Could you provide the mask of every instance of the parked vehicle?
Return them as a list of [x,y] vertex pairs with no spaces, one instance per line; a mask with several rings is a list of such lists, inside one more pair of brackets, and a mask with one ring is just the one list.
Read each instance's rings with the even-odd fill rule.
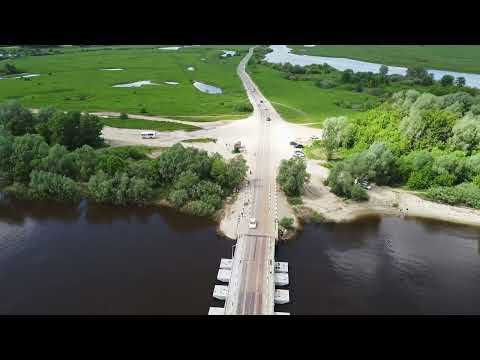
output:
[[141,137],[144,139],[151,139],[156,138],[156,132],[154,131],[146,131],[141,133]]
[[301,144],[297,144],[296,143],[295,148],[303,148],[305,147]]
[[254,229],[257,227],[256,219],[254,218],[250,218],[249,224],[249,228]]
[[271,121],[271,118],[269,117],[267,117],[267,121]]
[[296,142],[292,141],[291,140],[290,145],[294,146],[298,145]]

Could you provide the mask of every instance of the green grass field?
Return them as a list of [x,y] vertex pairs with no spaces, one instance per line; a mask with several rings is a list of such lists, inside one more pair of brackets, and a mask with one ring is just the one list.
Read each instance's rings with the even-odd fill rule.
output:
[[125,119],[125,120],[113,118],[105,119],[107,118],[101,118],[101,122],[106,126],[118,128],[135,129],[161,131],[170,131],[181,130],[190,131],[199,130],[201,128],[185,124],[171,122],[136,119]]
[[[242,56],[219,58],[222,49],[241,51],[245,52],[249,46],[245,45],[222,45],[191,47],[174,50],[160,50],[155,46],[142,46],[118,45],[111,46],[112,50],[106,50],[99,47],[84,49],[75,46],[63,48],[64,54],[41,56],[28,56],[9,61],[22,71],[42,74],[29,80],[19,79],[0,79],[0,101],[17,99],[25,106],[37,108],[50,105],[65,110],[98,111],[114,111],[138,114],[143,106],[150,115],[175,116],[239,115],[234,109],[236,104],[247,101],[245,92],[235,70]],[[224,94],[205,94],[196,89],[191,84],[195,80],[221,87]],[[139,81],[149,80],[160,85],[148,85],[138,88],[113,88],[112,85]],[[125,71],[101,71],[102,68],[123,68]],[[179,81],[180,85],[166,85],[165,81]],[[190,66],[194,67],[196,71],[187,71]],[[0,61],[1,67],[6,61]]]
[[420,65],[426,68],[450,70],[454,71],[474,73],[480,73],[480,45],[367,45],[318,45],[312,48],[307,48],[302,45],[289,45],[295,53],[321,56],[336,57],[342,57],[389,65],[409,67],[413,65]]
[[344,108],[337,106],[334,102],[340,99],[356,102],[360,102],[367,99],[374,99],[374,97],[366,94],[339,89],[322,89],[314,85],[313,81],[293,81],[282,78],[280,72],[269,67],[261,65],[257,65],[256,69],[248,68],[253,79],[260,88],[262,92],[269,100],[276,109],[286,120],[297,123],[316,123],[321,124],[325,118],[333,116],[348,115],[358,115],[360,112]]

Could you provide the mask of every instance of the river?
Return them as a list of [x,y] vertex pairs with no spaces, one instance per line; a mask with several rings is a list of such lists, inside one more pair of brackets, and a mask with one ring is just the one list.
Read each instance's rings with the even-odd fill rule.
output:
[[[208,220],[184,216],[170,209],[146,208],[120,208],[84,203],[76,207],[2,199],[0,206],[0,314],[207,314],[209,306],[222,306],[222,302],[211,299],[220,259],[230,256],[233,242],[216,234],[216,225]],[[307,225],[297,239],[277,245],[277,259],[290,262],[290,304],[276,307],[276,311],[290,311],[294,314],[408,314],[480,313],[480,230],[437,222],[391,218],[367,218],[350,224],[325,224]]]
[[[308,55],[291,54],[291,49],[284,45],[273,45],[269,47],[274,51],[266,55],[265,60],[272,63],[284,63],[288,62],[294,65],[298,65],[302,66],[314,64],[322,64],[326,63],[338,70],[343,71],[347,69],[351,69],[355,72],[369,72],[378,73],[381,65],[379,64],[356,60],[345,58],[327,57]],[[435,80],[438,80],[445,75],[449,74],[455,77],[464,77],[466,81],[466,85],[471,87],[480,88],[480,74],[466,73],[444,70],[428,69],[427,71],[433,74]],[[389,75],[397,74],[402,76],[406,75],[407,68],[395,66],[388,66],[389,71]]]

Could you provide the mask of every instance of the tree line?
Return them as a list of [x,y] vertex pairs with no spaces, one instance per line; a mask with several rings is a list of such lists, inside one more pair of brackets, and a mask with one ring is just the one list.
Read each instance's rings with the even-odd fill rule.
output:
[[106,148],[100,136],[102,127],[99,119],[91,115],[76,112],[64,113],[51,108],[41,110],[38,114],[34,114],[17,103],[10,103],[0,106],[0,176],[9,184],[4,190],[16,197],[42,200],[46,199],[74,203],[85,197],[97,202],[123,206],[129,204],[148,204],[160,196],[166,199],[176,208],[188,213],[205,216],[213,215],[222,206],[224,201],[245,179],[247,168],[245,160],[240,156],[227,161],[218,154],[210,155],[206,152],[177,144],[163,151],[158,158],[150,159],[143,148],[135,147]]
[[439,96],[428,93],[421,93],[412,89],[394,94],[390,102],[367,112],[364,116],[354,119],[343,117],[330,118],[325,121],[322,139],[318,144],[324,148],[328,159],[339,156],[344,159],[334,163],[327,181],[333,192],[339,195],[360,200],[368,199],[368,194],[354,181],[364,179],[380,185],[405,186],[410,189],[421,191],[429,198],[451,204],[460,204],[480,208],[480,97],[461,92]]

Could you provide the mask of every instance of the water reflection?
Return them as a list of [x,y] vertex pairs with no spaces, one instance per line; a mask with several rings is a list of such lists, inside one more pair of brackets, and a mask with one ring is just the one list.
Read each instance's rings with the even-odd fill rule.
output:
[[296,314],[480,314],[480,264],[479,247],[480,229],[432,221],[431,220],[388,218],[365,218],[352,223],[306,225],[303,233],[295,241],[277,246],[278,260],[289,261],[290,269],[290,304],[278,307],[279,311],[289,311]]
[[[220,258],[230,255],[232,242],[216,235],[215,225],[209,220],[184,216],[169,209],[160,209],[152,207],[136,208],[122,208],[91,204],[85,201],[77,207],[40,203],[9,201],[3,201],[0,206],[0,314],[206,314],[214,302],[211,295],[215,283]],[[8,223],[13,218],[16,223]]]
[[[272,63],[284,63],[288,62],[294,65],[298,65],[302,66],[314,64],[327,64],[341,71],[348,69],[358,72],[369,72],[378,73],[380,68],[381,64],[373,63],[345,58],[327,57],[307,55],[300,55],[291,53],[291,49],[284,45],[273,45],[269,47],[274,51],[269,53],[265,56],[265,60]],[[433,74],[435,80],[439,80],[445,75],[451,75],[455,77],[464,77],[466,80],[466,85],[471,87],[480,88],[480,74],[458,72],[447,70],[428,69],[427,71]],[[396,66],[388,66],[389,74],[405,75],[408,68]]]

